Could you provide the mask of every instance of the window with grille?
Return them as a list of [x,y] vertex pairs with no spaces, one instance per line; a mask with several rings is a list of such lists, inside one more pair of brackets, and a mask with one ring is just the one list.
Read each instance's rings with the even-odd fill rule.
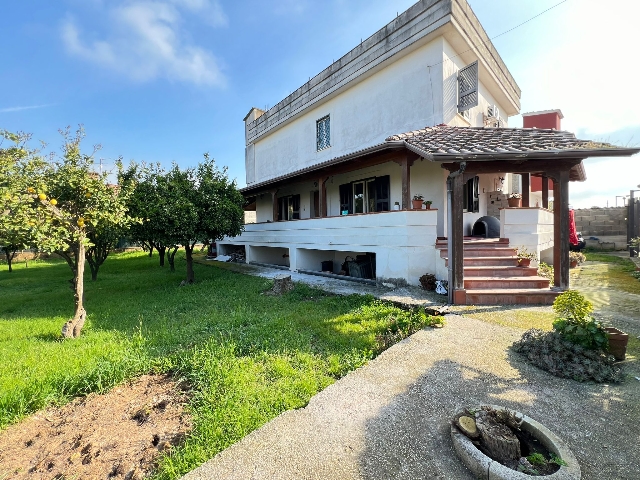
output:
[[317,120],[317,151],[319,151],[330,147],[330,118],[331,117],[327,116]]

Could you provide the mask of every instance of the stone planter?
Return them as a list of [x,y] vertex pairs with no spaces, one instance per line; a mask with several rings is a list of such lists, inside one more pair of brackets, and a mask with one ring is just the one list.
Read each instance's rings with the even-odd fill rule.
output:
[[521,198],[508,198],[508,206],[513,208],[516,207],[521,207]]
[[[481,452],[468,437],[461,433],[455,425],[451,425],[451,436],[456,453],[468,469],[479,479],[496,480],[521,480],[537,478],[527,474],[513,470],[495,461]],[[559,457],[567,463],[554,473],[539,478],[554,480],[577,480],[581,478],[581,471],[577,459],[565,443],[545,426],[521,413],[512,411],[517,416],[523,419],[521,428],[529,433],[539,441],[546,449]],[[491,405],[495,410],[508,410],[503,407]],[[477,406],[474,410],[479,410],[482,406]]]
[[607,331],[609,339],[609,353],[614,356],[615,360],[621,361],[625,360],[627,344],[628,344],[628,334],[623,332],[618,329],[614,327],[605,327],[606,332]]

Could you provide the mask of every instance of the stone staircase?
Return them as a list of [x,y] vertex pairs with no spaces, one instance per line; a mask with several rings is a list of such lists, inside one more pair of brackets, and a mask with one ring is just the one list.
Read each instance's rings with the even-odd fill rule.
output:
[[[549,289],[550,281],[543,277],[537,276],[537,267],[518,267],[516,249],[509,246],[509,239],[482,239],[470,237],[464,237],[464,286],[466,290],[466,304],[471,305],[535,304],[542,305],[552,304],[559,292]],[[440,250],[440,255],[448,267],[447,248],[447,239],[437,239],[436,244],[436,249]]]

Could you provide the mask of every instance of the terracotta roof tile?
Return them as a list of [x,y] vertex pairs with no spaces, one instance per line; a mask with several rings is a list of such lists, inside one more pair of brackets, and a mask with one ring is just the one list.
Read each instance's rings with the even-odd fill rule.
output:
[[572,132],[545,129],[525,128],[495,128],[459,127],[444,125],[438,125],[391,136],[386,139],[387,142],[404,141],[408,146],[412,146],[433,157],[454,155],[515,154],[579,151],[600,150],[620,148],[611,144],[577,139]]

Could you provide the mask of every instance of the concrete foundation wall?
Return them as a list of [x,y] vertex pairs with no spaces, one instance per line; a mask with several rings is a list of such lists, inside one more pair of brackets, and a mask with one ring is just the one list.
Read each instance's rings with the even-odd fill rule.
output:
[[[294,271],[300,268],[320,270],[320,261],[334,260],[334,269],[343,261],[346,255],[370,252],[375,254],[377,279],[401,278],[413,285],[419,285],[419,277],[426,273],[435,273],[435,245],[437,233],[437,211],[401,211],[306,220],[274,222],[247,225],[242,235],[217,242],[222,252],[233,251],[229,246],[247,245],[247,262],[268,258],[283,259],[288,250],[290,270]],[[325,251],[326,255],[317,252]]]

